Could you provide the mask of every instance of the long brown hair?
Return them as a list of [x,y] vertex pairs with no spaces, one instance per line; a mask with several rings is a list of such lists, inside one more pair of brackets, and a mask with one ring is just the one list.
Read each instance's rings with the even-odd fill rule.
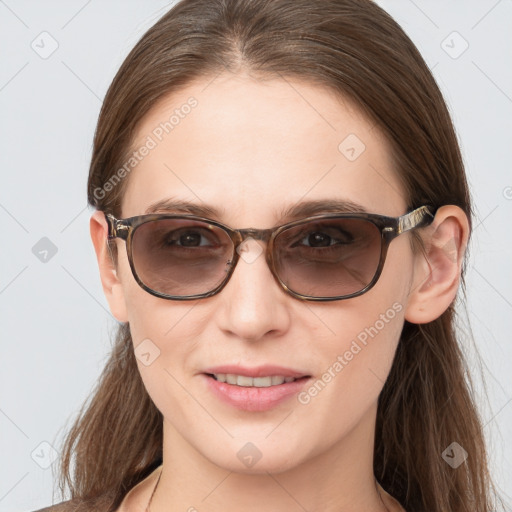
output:
[[[185,0],[178,3],[146,32],[124,61],[105,96],[96,131],[88,183],[88,202],[97,209],[119,215],[127,178],[106,188],[126,161],[138,124],[159,99],[190,84],[194,80],[243,70],[273,78],[292,77],[320,85],[354,101],[390,141],[397,174],[406,193],[409,210],[425,204],[436,206],[452,204],[462,207],[471,222],[472,210],[458,141],[444,99],[426,63],[408,36],[386,12],[369,0]],[[409,512],[488,512],[496,509],[494,487],[489,475],[483,432],[464,358],[455,335],[455,312],[453,303],[436,321],[422,325],[405,323],[392,368],[379,398],[376,428],[374,463],[375,475],[385,490],[397,498]],[[83,406],[63,446],[60,470],[61,493],[68,485],[72,498],[89,502],[101,499],[106,511],[116,510],[127,491],[151,472],[162,460],[162,417],[145,390],[136,364],[128,323],[118,328],[112,354],[88,402]],[[454,440],[468,452],[468,459],[456,469],[446,463],[441,454]],[[461,290],[464,294],[464,263]]]

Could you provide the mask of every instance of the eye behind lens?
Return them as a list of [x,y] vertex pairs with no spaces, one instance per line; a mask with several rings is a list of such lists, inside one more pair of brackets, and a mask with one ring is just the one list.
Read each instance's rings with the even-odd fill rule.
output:
[[171,296],[184,297],[207,293],[219,286],[226,277],[226,262],[232,259],[234,250],[230,237],[223,229],[201,221],[179,218],[156,220],[140,225],[134,233],[132,241],[132,258],[135,274],[146,287],[158,293]]
[[381,234],[379,228],[367,219],[336,218],[334,219],[324,219],[295,226],[280,233],[275,242],[276,248],[275,268],[280,280],[291,290],[302,295],[316,297],[335,297],[357,293],[366,287],[373,279],[379,267],[381,251]]

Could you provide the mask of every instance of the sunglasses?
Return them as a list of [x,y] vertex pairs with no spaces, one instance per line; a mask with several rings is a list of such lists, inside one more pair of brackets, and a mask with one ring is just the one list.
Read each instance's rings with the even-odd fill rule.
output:
[[381,274],[390,242],[403,233],[429,225],[434,218],[435,210],[429,206],[423,206],[399,217],[365,213],[333,213],[316,215],[269,229],[234,229],[213,220],[193,215],[157,214],[142,215],[119,220],[110,214],[105,214],[108,227],[108,241],[118,238],[125,240],[130,267],[136,282],[151,295],[172,300],[189,300],[210,297],[220,292],[230,279],[240,258],[251,263],[241,243],[249,239],[259,240],[266,243],[265,258],[274,278],[285,291],[297,299],[315,301],[329,301],[346,299],[364,294],[374,286]]

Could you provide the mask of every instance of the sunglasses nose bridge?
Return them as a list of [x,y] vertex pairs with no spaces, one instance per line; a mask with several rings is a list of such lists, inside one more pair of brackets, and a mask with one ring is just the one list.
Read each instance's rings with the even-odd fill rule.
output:
[[229,279],[234,271],[236,266],[240,258],[251,263],[252,259],[250,256],[248,260],[242,255],[243,249],[241,251],[240,247],[246,240],[251,239],[265,243],[265,247],[262,255],[265,259],[269,269],[277,283],[286,290],[287,289],[275,272],[274,254],[271,254],[269,243],[273,235],[277,230],[277,228],[260,229],[250,228],[234,230],[234,237],[231,238],[235,243],[236,251],[235,249],[234,261],[230,261],[231,270],[227,279]]
[[274,258],[273,255],[269,254],[269,242],[273,234],[277,230],[272,228],[264,229],[247,228],[245,229],[235,230],[236,235],[235,237],[236,241],[235,244],[237,248],[236,252],[240,254],[240,250],[239,248],[246,240],[251,239],[261,242],[265,243],[265,248],[263,248],[264,255],[268,265],[273,274],[273,262]]
[[269,240],[274,230],[272,229],[262,229],[249,228],[245,229],[238,230],[240,237],[240,243],[244,241],[249,238],[251,238],[267,243]]

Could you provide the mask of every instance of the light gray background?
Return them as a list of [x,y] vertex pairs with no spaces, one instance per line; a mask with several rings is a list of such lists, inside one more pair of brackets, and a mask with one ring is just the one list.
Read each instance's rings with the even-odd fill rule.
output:
[[[102,99],[120,63],[139,38],[172,4],[164,1],[46,1],[0,0],[0,44],[3,50],[0,71],[1,144],[0,159],[0,215],[2,239],[0,260],[0,308],[2,331],[0,419],[2,458],[0,474],[0,510],[24,512],[52,503],[52,453],[49,444],[58,447],[63,434],[93,386],[105,362],[115,325],[102,292],[89,231],[90,210],[86,207],[86,182],[93,135]],[[420,49],[446,97],[460,140],[477,214],[467,278],[469,296],[468,311],[477,347],[465,342],[471,362],[476,350],[481,354],[490,400],[487,405],[482,394],[481,406],[494,476],[504,493],[512,496],[512,385],[511,374],[512,282],[511,278],[512,140],[512,1],[379,0],[380,4],[398,21]],[[45,236],[58,248],[42,263],[31,250]],[[45,30],[59,44],[55,52],[44,60],[31,46],[33,41],[48,52],[52,43],[50,36],[39,36]]]

